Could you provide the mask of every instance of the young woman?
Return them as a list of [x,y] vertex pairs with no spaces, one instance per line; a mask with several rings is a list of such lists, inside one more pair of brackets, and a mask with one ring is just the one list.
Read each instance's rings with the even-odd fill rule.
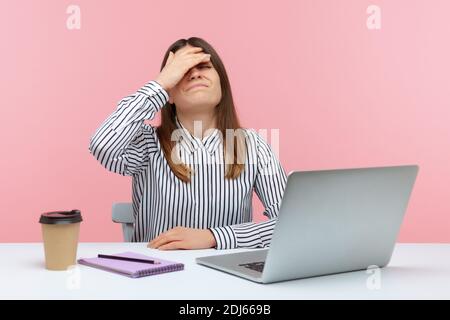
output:
[[[253,130],[241,128],[235,110],[229,80],[222,61],[214,49],[203,39],[193,37],[176,41],[166,52],[159,75],[134,93],[124,98],[119,102],[117,110],[108,117],[91,138],[89,149],[95,158],[107,169],[118,174],[133,176],[132,197],[135,220],[133,242],[149,242],[148,247],[162,249],[195,249],[208,248],[227,249],[241,247],[252,248],[269,246],[286,182],[286,174],[269,145]],[[260,223],[252,223],[252,195],[254,189],[265,208],[264,215],[270,219]],[[147,119],[152,119],[161,110],[161,124],[157,128],[143,122]]]

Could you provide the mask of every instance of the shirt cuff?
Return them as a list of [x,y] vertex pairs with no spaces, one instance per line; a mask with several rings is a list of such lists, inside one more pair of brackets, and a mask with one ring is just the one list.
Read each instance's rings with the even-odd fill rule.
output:
[[230,226],[224,226],[226,227],[209,228],[209,229],[213,234],[215,238],[216,242],[216,249],[232,249],[237,248],[237,243],[236,236],[233,230]]
[[151,81],[150,81],[138,90],[138,92],[144,94],[148,96],[152,96],[155,94],[162,94],[166,100],[163,101],[167,102],[169,100],[169,96],[167,91],[157,82],[153,80]]

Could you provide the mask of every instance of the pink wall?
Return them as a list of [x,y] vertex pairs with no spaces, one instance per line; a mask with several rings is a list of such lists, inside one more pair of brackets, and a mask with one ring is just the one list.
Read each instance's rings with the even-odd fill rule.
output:
[[[0,5],[0,24],[1,150],[0,165],[2,169],[0,242],[40,241],[39,213],[43,211],[79,208],[84,217],[81,234],[81,241],[121,241],[121,230],[110,220],[111,202],[131,200],[130,178],[108,172],[88,153],[89,138],[103,120],[115,110],[117,102],[157,75],[163,54],[174,40],[198,35],[210,42],[221,55],[228,70],[238,111],[246,128],[280,128],[280,158],[286,170],[390,165],[418,163],[421,168],[400,236],[402,242],[450,242],[450,204],[448,200],[450,175],[450,107],[448,94],[450,90],[450,24],[448,20],[450,1],[387,0],[305,1],[212,1],[208,0],[174,1],[109,1],[1,0]],[[66,28],[67,7],[72,4],[80,5],[81,13],[81,30],[70,30]],[[372,4],[381,7],[381,30],[368,30],[366,8]]]

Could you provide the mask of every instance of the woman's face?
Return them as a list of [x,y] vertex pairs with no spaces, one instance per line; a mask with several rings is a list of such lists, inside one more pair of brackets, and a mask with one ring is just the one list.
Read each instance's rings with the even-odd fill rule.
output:
[[219,75],[210,61],[206,62],[203,62],[193,67],[189,70],[178,84],[169,91],[169,102],[176,105],[177,112],[194,113],[211,112],[219,103],[222,97],[220,79]]

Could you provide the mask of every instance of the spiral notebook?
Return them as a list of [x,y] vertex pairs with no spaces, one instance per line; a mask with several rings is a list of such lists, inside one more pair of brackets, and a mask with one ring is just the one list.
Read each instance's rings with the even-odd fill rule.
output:
[[132,252],[124,252],[122,253],[114,254],[114,256],[150,260],[154,260],[159,264],[151,264],[139,262],[118,260],[109,259],[94,257],[96,258],[83,258],[78,260],[78,263],[84,265],[123,275],[133,278],[137,278],[147,276],[176,271],[184,270],[184,264],[152,257]]

